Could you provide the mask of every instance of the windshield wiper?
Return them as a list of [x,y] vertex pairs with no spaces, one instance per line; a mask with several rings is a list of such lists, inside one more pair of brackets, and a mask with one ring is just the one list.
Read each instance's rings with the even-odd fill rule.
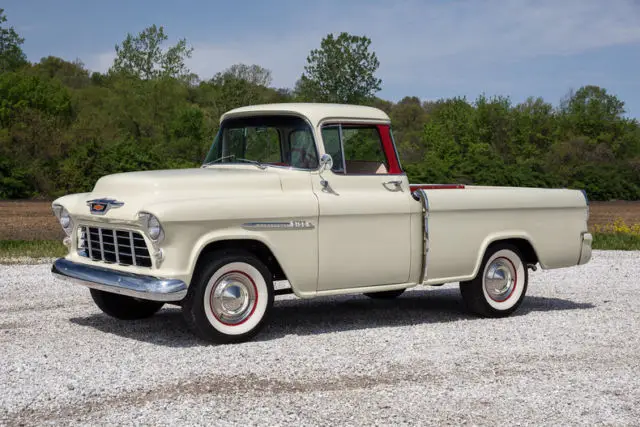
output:
[[230,159],[234,159],[235,161],[253,164],[254,165],[258,167],[260,169],[266,169],[267,165],[261,163],[261,162],[253,160],[242,158],[236,158],[236,156],[232,154],[232,155],[223,156],[212,161],[204,163],[202,167],[208,166],[223,160]]
[[223,156],[216,159],[215,160],[204,163],[201,167],[209,166],[210,165],[223,160],[236,157],[233,154],[231,155]]
[[256,166],[260,169],[266,169],[267,165],[263,164],[259,161],[241,158],[236,158],[235,160],[242,162],[248,163],[252,164]]

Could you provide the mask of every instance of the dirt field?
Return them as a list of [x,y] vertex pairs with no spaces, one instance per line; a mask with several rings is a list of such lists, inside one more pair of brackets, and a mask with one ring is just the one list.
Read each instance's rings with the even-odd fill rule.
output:
[[[0,201],[0,240],[51,240],[64,238],[63,234],[51,210],[51,201]],[[621,217],[628,225],[640,223],[640,201],[626,202],[622,201],[614,202],[592,202],[589,223],[590,227],[596,224],[605,225]]]
[[640,201],[615,201],[611,202],[591,202],[589,225],[591,227],[596,224],[603,225],[611,223],[617,219],[622,219],[629,225],[640,223]]
[[64,234],[56,219],[53,214],[50,201],[0,201],[0,240],[49,240],[62,239]]

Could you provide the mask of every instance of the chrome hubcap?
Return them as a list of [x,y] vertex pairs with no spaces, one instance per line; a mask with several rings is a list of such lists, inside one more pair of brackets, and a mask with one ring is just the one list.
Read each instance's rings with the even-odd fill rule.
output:
[[238,324],[245,320],[251,313],[255,304],[256,298],[256,292],[255,287],[250,278],[245,274],[238,272],[230,272],[218,279],[213,289],[210,302],[211,308],[216,318],[225,323],[230,324]]
[[487,293],[491,299],[497,302],[502,302],[508,299],[514,291],[516,283],[515,279],[516,275],[513,265],[510,261],[505,258],[495,258],[487,268],[484,279],[484,286]]

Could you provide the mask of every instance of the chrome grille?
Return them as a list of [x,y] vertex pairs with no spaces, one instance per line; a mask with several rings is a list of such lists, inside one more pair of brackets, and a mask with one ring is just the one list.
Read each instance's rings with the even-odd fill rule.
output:
[[80,226],[78,230],[79,235],[78,244],[78,251],[79,255],[90,258],[95,261],[99,261],[127,266],[134,265],[132,266],[152,267],[150,255],[144,239],[140,232],[127,230],[98,227]]

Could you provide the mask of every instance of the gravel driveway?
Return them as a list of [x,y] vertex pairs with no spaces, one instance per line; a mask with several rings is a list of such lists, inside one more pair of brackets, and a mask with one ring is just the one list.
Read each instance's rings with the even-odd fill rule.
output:
[[640,252],[608,252],[595,252],[592,262],[582,267],[532,273],[528,295],[517,314],[507,319],[480,319],[464,314],[456,285],[411,290],[395,301],[378,301],[359,296],[298,300],[291,296],[277,298],[270,325],[251,343],[222,346],[205,345],[189,333],[177,308],[167,307],[148,321],[119,322],[102,314],[93,304],[86,288],[53,280],[48,265],[0,265],[0,424],[168,425],[203,424],[216,425],[257,424],[263,425],[462,424],[589,424],[639,425],[640,417]]

